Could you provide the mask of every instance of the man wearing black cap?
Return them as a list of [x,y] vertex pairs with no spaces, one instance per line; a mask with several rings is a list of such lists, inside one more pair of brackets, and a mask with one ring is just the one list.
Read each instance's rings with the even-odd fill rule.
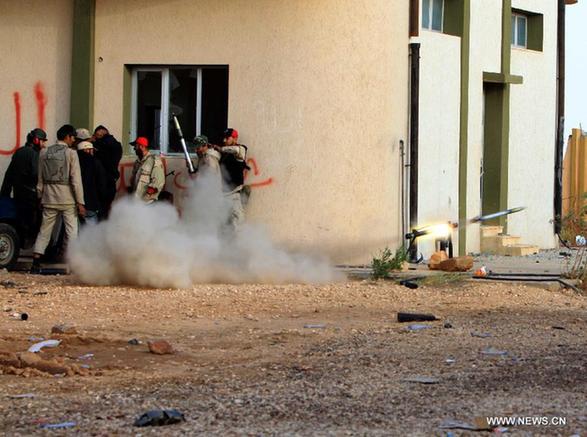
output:
[[43,207],[43,214],[41,228],[35,242],[31,272],[38,272],[40,265],[40,259],[45,252],[56,224],[57,217],[61,216],[64,222],[67,241],[69,243],[77,237],[78,229],[78,216],[85,217],[85,202],[78,155],[71,147],[75,140],[76,132],[72,125],[66,124],[57,131],[57,143],[46,148],[39,155],[39,174],[37,186],[37,193]]
[[[39,128],[36,128],[27,134],[27,140],[25,145],[17,150],[14,154],[5,175],[3,183],[0,191],[0,195],[4,197],[9,197],[13,194],[14,201],[18,220],[22,224],[25,240],[31,240],[35,238],[40,226],[40,206],[37,198],[36,189],[38,177],[38,164],[40,151],[45,147],[47,140],[46,132]],[[24,241],[25,245],[28,245],[28,241]]]

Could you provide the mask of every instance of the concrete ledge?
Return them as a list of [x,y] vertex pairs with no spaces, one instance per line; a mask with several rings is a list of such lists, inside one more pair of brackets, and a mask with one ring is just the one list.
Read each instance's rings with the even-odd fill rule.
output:
[[509,74],[489,72],[483,72],[483,82],[506,84],[523,84],[523,76]]

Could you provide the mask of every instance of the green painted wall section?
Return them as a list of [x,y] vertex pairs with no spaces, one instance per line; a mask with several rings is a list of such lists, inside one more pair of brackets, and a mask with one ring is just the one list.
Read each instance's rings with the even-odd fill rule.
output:
[[543,51],[544,27],[544,16],[541,14],[534,14],[528,16],[528,30],[527,48],[531,50],[539,51]]
[[123,147],[124,154],[129,154],[130,150],[127,145],[134,139],[130,139],[131,123],[132,90],[132,74],[130,68],[124,65],[123,78],[123,128],[121,140]]
[[[484,83],[485,104],[484,137],[483,189],[482,210],[483,214],[493,213],[507,208],[509,141],[509,102],[510,86],[506,84]],[[486,224],[505,225],[505,217]]]
[[512,23],[511,25],[512,14],[511,0],[503,0],[502,7],[502,34],[501,57],[501,74],[509,75],[511,71],[511,43],[512,45],[511,35]]
[[[468,151],[468,138],[470,71],[470,21],[471,9],[470,0],[464,0],[460,3],[463,7],[460,15],[461,21],[461,90],[460,113],[459,165],[459,223],[466,223],[467,217],[467,173]],[[466,255],[466,226],[459,226],[459,255]]]
[[94,48],[95,26],[95,0],[74,0],[73,33],[71,80],[70,115],[70,122],[77,127],[85,127],[91,130],[93,121],[94,91]]
[[456,36],[463,36],[465,5],[464,0],[445,0],[444,8],[443,33],[444,33]]
[[[502,7],[502,34],[501,57],[502,64],[501,73],[484,73],[484,78],[489,80],[484,82],[485,104],[483,172],[483,188],[482,209],[483,215],[507,209],[508,205],[509,153],[510,119],[510,83],[521,83],[522,77],[511,75],[511,23],[512,13],[511,0],[503,0]],[[507,222],[504,216],[489,224],[498,224],[505,227],[503,232],[507,232]]]

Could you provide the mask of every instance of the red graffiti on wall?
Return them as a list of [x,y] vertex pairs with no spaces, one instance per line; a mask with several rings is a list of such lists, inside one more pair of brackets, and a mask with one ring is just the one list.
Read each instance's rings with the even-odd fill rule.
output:
[[0,155],[13,155],[20,146],[21,124],[21,112],[20,95],[18,92],[14,92],[13,95],[15,114],[15,130],[16,136],[15,141],[15,145],[12,149],[6,150],[0,149]]
[[[248,184],[251,188],[267,186],[273,184],[273,178],[269,176],[269,178],[259,181]],[[251,168],[254,176],[258,176],[260,173],[259,166],[254,158],[247,159],[247,163]],[[249,175],[249,171],[245,171],[245,181],[247,180]]]
[[[245,183],[252,188],[264,187],[270,185],[274,182],[274,178],[270,177],[249,183],[246,182],[253,176],[254,179],[261,174],[261,170],[254,157],[247,159],[247,164],[251,167],[251,171],[245,171]],[[173,191],[182,191],[188,189],[188,185],[186,182],[186,178],[190,179],[194,176],[191,176],[183,170],[173,170]],[[127,161],[125,162],[121,162],[119,166],[120,177],[117,192],[126,193],[130,184],[127,181],[127,169],[132,168],[135,163]],[[168,161],[167,157],[162,157],[165,174],[167,175]],[[175,161],[183,163],[183,160],[171,160]]]
[[45,130],[45,110],[47,103],[47,99],[45,95],[43,85],[41,82],[36,82],[34,89],[35,97],[37,105],[37,111],[38,125],[41,129]]
[[[14,154],[21,144],[22,115],[21,100],[21,94],[16,90],[13,94],[15,117],[15,145],[10,149],[0,149],[0,156],[8,156]],[[41,82],[37,82],[34,87],[34,91],[37,108],[37,117],[38,127],[45,130],[45,109],[47,104],[47,100],[42,83]]]

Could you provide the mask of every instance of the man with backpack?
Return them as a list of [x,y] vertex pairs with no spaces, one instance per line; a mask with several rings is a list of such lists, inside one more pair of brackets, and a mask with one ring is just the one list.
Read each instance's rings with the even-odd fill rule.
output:
[[238,232],[245,219],[244,205],[247,201],[250,193],[249,189],[244,183],[244,171],[250,169],[246,163],[248,146],[238,143],[238,130],[230,128],[224,132],[223,146],[221,148],[221,158],[220,163],[223,180],[223,188],[224,196],[229,200],[231,207],[228,223],[234,232]]
[[151,154],[148,149],[149,143],[147,137],[138,137],[136,140],[130,143],[134,148],[137,158],[134,164],[131,180],[131,186],[129,192],[146,203],[151,203],[157,200],[162,191],[165,184],[165,175],[162,160],[158,155]]
[[40,259],[48,245],[58,216],[62,216],[65,226],[66,238],[68,243],[77,238],[78,228],[78,213],[82,218],[85,214],[85,206],[79,161],[77,154],[71,147],[75,141],[76,133],[75,128],[70,125],[64,125],[57,132],[57,143],[40,151],[37,190],[43,210],[41,228],[34,246],[33,265],[31,271],[36,273],[40,268]]

